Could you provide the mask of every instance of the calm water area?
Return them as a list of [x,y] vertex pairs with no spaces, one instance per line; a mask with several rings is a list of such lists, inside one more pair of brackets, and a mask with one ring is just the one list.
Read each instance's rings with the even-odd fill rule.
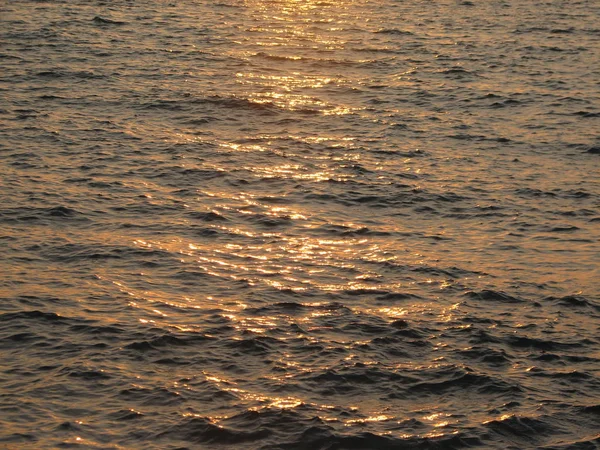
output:
[[0,3],[0,449],[256,449],[265,450],[512,449],[583,450],[600,449],[600,3],[596,0],[395,0],[37,1],[15,0]]

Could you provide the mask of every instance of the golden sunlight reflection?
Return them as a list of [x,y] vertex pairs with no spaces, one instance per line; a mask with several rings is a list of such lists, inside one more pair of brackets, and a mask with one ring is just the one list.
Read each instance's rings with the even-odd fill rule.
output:
[[285,397],[272,396],[250,392],[239,387],[238,383],[215,375],[203,372],[206,380],[216,384],[220,389],[234,394],[239,398],[244,401],[252,403],[257,403],[261,406],[255,406],[248,409],[253,410],[258,410],[271,408],[282,409],[290,409],[295,408],[305,403],[302,400],[296,397],[289,396]]
[[[381,282],[381,274],[363,267],[359,272],[358,265],[386,263],[397,259],[370,239],[358,237],[337,239],[303,236],[286,236],[276,231],[257,233],[251,225],[245,229],[217,223],[210,223],[210,228],[230,234],[261,240],[255,244],[244,244],[225,241],[218,247],[211,241],[186,239],[179,237],[159,240],[135,239],[132,244],[144,250],[159,250],[178,256],[183,273],[201,273],[223,281],[227,279],[246,282],[251,286],[262,284],[277,290],[304,291],[315,289],[325,292],[379,292],[383,289],[392,292],[409,292],[414,289],[413,282],[390,279],[385,283]],[[175,296],[162,291],[162,287],[142,289],[119,275],[98,272],[98,276],[103,277],[133,298],[139,308],[141,298],[146,302],[185,308],[193,308],[201,305],[218,304],[218,300],[210,298],[199,300],[190,295]],[[254,199],[251,195],[239,194],[238,199],[246,206],[238,208],[216,204],[211,213],[220,216],[234,214],[260,220],[271,217],[287,220],[308,221],[312,218],[307,212],[279,205],[275,206]],[[414,313],[417,308],[425,308],[421,302],[397,307],[366,307],[370,312],[392,318],[406,315],[408,307]],[[446,322],[452,319],[454,310],[459,309],[457,303],[440,313]],[[167,313],[155,307],[148,310],[155,316],[167,317]],[[258,331],[266,328],[262,325],[243,324]],[[346,222],[347,229],[359,229],[358,225]],[[144,273],[139,273],[140,280],[144,279]],[[311,230],[314,225],[307,225],[306,229]]]
[[[296,151],[292,148],[284,150],[279,149],[277,143],[283,138],[278,135],[261,134],[253,138],[250,143],[224,142],[219,142],[220,152],[224,154],[236,155],[240,153],[251,153],[256,154],[264,153],[273,154],[284,157],[292,157],[303,159],[310,161],[325,161],[333,164],[342,161],[347,161],[358,160],[362,158],[361,154],[357,152],[350,152],[355,148],[356,142],[356,138],[349,136],[335,134],[326,136],[322,135],[308,135],[308,136],[293,134],[288,135],[284,139],[308,145],[325,145],[330,151],[320,154],[315,154],[305,155],[304,153]],[[225,192],[226,195],[236,199],[236,193],[232,192]],[[213,192],[204,192],[209,196]],[[261,143],[254,143],[255,140]]]
[[339,181],[349,179],[349,177],[337,175],[331,169],[325,168],[325,170],[311,172],[307,167],[296,164],[294,165],[288,164],[276,166],[271,165],[260,167],[255,166],[246,168],[250,171],[254,173],[261,178],[280,178],[319,181],[326,181],[332,179]]
[[[339,71],[335,71],[335,66],[339,64],[343,67],[347,63],[343,58],[335,59],[336,51],[343,50],[346,43],[335,31],[343,21],[340,13],[344,8],[344,2],[328,3],[305,0],[300,1],[290,0],[269,2],[247,0],[245,4],[251,21],[259,21],[261,25],[248,26],[239,43],[247,49],[231,56],[248,60],[248,69],[235,73],[235,81],[246,93],[246,99],[253,104],[303,114],[317,114],[339,116],[354,114],[366,108],[359,106],[352,106],[343,102],[339,96],[328,96],[326,90],[331,84],[338,88],[346,83],[346,77],[339,76]],[[315,49],[329,54],[327,59],[313,57]],[[272,68],[276,66],[288,66],[288,70],[282,73],[273,73]],[[314,27],[315,22],[320,25],[332,23],[329,27]]]
[[566,443],[593,445],[598,408],[597,287],[599,192],[595,164],[599,151],[597,87],[587,58],[600,47],[590,1],[545,3],[512,1],[232,0],[177,2],[93,2],[55,2],[26,2],[7,2],[3,39],[0,114],[3,202],[0,208],[4,264],[0,264],[0,335],[5,341],[10,406],[1,409],[11,425],[4,445],[95,448],[130,445],[151,448],[287,448],[509,447],[557,448]]
[[375,422],[388,421],[393,419],[394,417],[382,414],[380,415],[374,416],[370,416],[365,418],[357,419],[350,419],[345,422],[345,426],[349,426],[357,424],[362,424],[371,422]]
[[311,96],[290,93],[291,89],[284,84],[283,86],[279,85],[270,87],[285,91],[279,92],[274,91],[270,92],[255,93],[249,96],[249,100],[253,103],[260,105],[274,106],[285,110],[303,113],[320,113],[324,115],[337,115],[339,116],[352,114],[365,109],[364,107],[350,107],[342,105],[336,105]]
[[[362,414],[359,406],[351,406],[350,410],[363,417],[356,418],[340,419],[336,414],[337,407],[333,405],[323,404],[308,402],[300,398],[292,396],[276,396],[263,394],[249,391],[239,387],[238,383],[216,375],[203,372],[206,381],[213,383],[221,390],[235,395],[238,399],[246,403],[249,411],[259,411],[267,409],[277,409],[281,410],[292,409],[305,405],[315,408],[319,413],[319,419],[325,422],[341,422],[344,426],[351,427],[378,422],[393,422],[399,424],[402,422],[395,417],[382,412]],[[227,419],[229,416],[218,415],[214,415],[209,418],[213,423],[218,424],[223,420]],[[187,416],[200,417],[205,417],[199,414],[183,413]],[[185,384],[175,386],[175,387],[186,388]]]
[[297,74],[289,75],[271,75],[248,72],[244,73],[238,72],[236,76],[241,84],[247,84],[253,86],[260,86],[270,88],[275,86],[287,92],[291,92],[293,89],[304,88],[321,88],[334,83],[338,85],[345,82],[343,78],[334,78],[323,76],[308,75],[301,77]]
[[[376,240],[362,237],[328,238],[307,235],[297,236],[286,235],[276,230],[259,232],[252,226],[242,228],[217,221],[207,224],[210,228],[232,235],[249,237],[248,242],[226,240],[217,245],[211,240],[166,236],[160,239],[138,238],[130,242],[134,247],[150,252],[163,252],[177,258],[178,274],[191,277],[201,286],[213,281],[224,285],[220,295],[197,296],[191,292],[173,292],[160,281],[169,274],[162,274],[158,266],[146,268],[132,279],[130,275],[98,269],[96,275],[99,280],[112,284],[130,299],[129,306],[144,312],[140,319],[144,323],[165,323],[180,330],[199,331],[193,325],[176,323],[172,310],[222,308],[236,330],[264,335],[280,324],[284,317],[245,317],[239,314],[246,306],[228,286],[228,281],[239,281],[251,286],[265,286],[277,291],[298,292],[312,291],[364,295],[370,292],[376,295],[383,291],[407,295],[419,289],[419,285],[405,278],[388,277],[384,283],[381,273],[368,267],[396,261],[397,257],[380,246]],[[249,193],[235,194],[240,207],[222,204],[225,192],[213,192],[215,203],[208,211],[219,218],[234,214],[251,218],[279,218],[308,222],[304,229],[310,232],[315,225],[309,212],[266,201]],[[382,305],[372,301],[357,306],[360,310],[389,320],[437,316],[441,322],[449,322],[461,315],[460,303],[443,306],[416,298],[397,305]],[[312,322],[317,317],[329,314],[327,310],[313,310],[295,319],[300,323]],[[358,224],[347,222],[342,225],[348,229],[361,229]],[[424,279],[430,284],[438,283],[435,279]],[[438,342],[436,348],[444,348],[445,342]]]

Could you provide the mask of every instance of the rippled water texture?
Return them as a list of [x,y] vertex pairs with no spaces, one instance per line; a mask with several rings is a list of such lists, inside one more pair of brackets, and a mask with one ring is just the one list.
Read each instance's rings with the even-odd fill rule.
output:
[[109,1],[4,1],[0,6],[0,243],[1,447],[9,449],[84,448],[121,449],[464,449],[592,449],[600,447],[600,5],[597,1],[251,0],[114,2]]

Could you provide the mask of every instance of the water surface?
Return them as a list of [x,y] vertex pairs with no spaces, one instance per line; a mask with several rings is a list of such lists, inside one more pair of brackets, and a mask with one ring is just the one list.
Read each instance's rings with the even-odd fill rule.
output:
[[596,1],[480,1],[259,0],[110,2],[82,1],[10,1],[0,6],[0,204],[2,383],[0,445],[10,449],[44,448],[427,449],[591,449],[600,446],[600,243],[600,7]]

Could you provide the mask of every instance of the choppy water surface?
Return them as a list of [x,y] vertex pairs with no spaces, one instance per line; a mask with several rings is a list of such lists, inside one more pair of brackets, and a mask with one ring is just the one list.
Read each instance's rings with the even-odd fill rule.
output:
[[600,154],[600,4],[595,1],[256,0],[108,2],[80,1],[5,1],[0,7],[1,308],[0,331],[2,350],[1,448],[42,448],[431,449],[494,448],[592,449],[600,446]]

